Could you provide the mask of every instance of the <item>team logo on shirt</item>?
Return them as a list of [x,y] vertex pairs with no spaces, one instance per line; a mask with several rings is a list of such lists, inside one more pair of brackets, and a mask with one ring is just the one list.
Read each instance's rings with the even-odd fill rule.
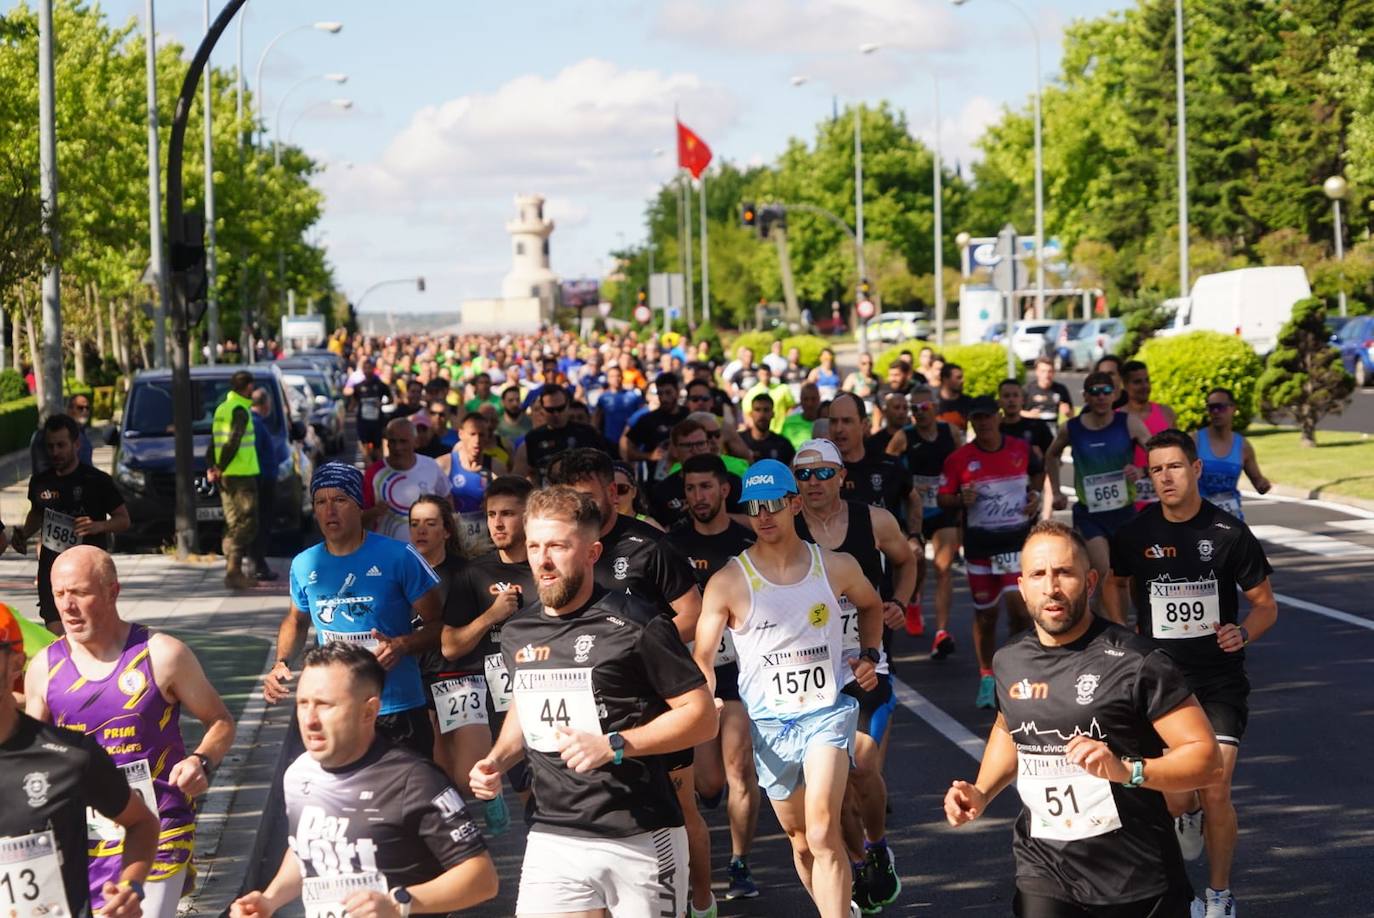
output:
[[871,486],[874,491],[882,491],[883,479],[881,473],[875,472],[871,474]]
[[1177,557],[1177,549],[1173,546],[1162,546],[1157,543],[1148,547],[1144,551],[1144,557],[1153,560],[1160,560]]
[[1027,678],[1023,678],[1009,687],[1008,694],[1011,699],[1023,701],[1048,699],[1049,683],[1039,682],[1032,683]]
[[449,787],[430,801],[445,820],[466,815],[464,803],[456,789]]
[[583,634],[575,638],[574,643],[574,662],[581,663],[587,662],[590,653],[593,647],[595,636],[588,634]]
[[548,660],[550,656],[550,648],[546,646],[535,647],[529,643],[516,652],[515,657],[515,663],[524,663],[543,662]]
[[1083,674],[1078,677],[1075,684],[1076,696],[1076,702],[1080,705],[1087,705],[1093,702],[1095,693],[1100,683],[1100,676],[1093,674]]
[[50,785],[47,772],[32,772],[24,776],[22,787],[28,799],[28,803],[31,808],[37,808],[47,804]]
[[1215,552],[1215,548],[1214,544],[1211,540],[1203,539],[1197,541],[1197,549],[1201,560],[1205,562],[1211,561]]
[[808,613],[807,619],[810,625],[815,628],[822,628],[826,626],[829,620],[829,608],[827,604],[823,603],[818,603],[812,607]]
[[120,674],[117,681],[118,688],[127,695],[134,696],[143,692],[147,683],[146,678],[140,670],[128,670]]
[[620,580],[626,579],[628,573],[629,565],[628,558],[623,556],[615,559],[613,566],[613,571],[615,579]]
[[318,575],[317,571],[313,570],[309,574],[307,580],[307,584],[315,584],[318,579]]
[[39,492],[38,497],[40,501],[50,501],[55,499],[59,496],[57,491],[50,489],[45,489]]

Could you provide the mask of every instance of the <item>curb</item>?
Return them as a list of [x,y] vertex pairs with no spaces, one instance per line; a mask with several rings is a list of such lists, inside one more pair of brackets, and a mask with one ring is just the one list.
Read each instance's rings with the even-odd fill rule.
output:
[[1256,491],[1242,490],[1243,496],[1259,499],[1274,496],[1306,501],[1320,501],[1334,508],[1345,506],[1355,510],[1352,514],[1357,516],[1374,511],[1374,500],[1361,499],[1344,495],[1324,496],[1322,489],[1304,489],[1276,483],[1266,495],[1259,495]]

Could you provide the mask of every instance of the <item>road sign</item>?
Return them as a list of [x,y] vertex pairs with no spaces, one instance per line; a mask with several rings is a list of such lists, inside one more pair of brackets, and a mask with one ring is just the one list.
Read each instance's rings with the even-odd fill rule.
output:
[[1000,262],[1001,258],[997,253],[995,245],[991,243],[984,243],[974,247],[971,252],[971,257],[974,264],[981,266],[990,267],[994,266]]
[[647,324],[653,316],[648,306],[639,305],[634,312],[634,319],[641,324]]
[[874,304],[869,300],[865,299],[860,301],[856,304],[856,311],[859,317],[866,321],[872,318],[875,314],[876,310]]

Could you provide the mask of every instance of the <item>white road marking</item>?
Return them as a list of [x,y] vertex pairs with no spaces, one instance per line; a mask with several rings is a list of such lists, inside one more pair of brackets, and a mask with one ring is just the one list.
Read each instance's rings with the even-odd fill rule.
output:
[[[1374,511],[1367,510],[1362,508],[1333,501],[1292,497],[1270,493],[1263,496],[1263,500],[1280,503],[1292,503],[1329,510],[1364,519],[1374,520]],[[1250,498],[1260,498],[1257,492],[1241,490],[1243,497]]]
[[1374,620],[1368,619],[1318,604],[1281,594],[1275,594],[1276,599],[1281,605],[1286,605],[1301,609],[1331,618],[1345,623],[1355,625],[1370,630],[1374,630]]
[[1329,521],[1325,525],[1357,532],[1370,533],[1374,533],[1374,519],[1359,519],[1355,520],[1341,520]]
[[893,674],[892,681],[894,693],[898,702],[915,714],[965,752],[976,762],[981,762],[985,744],[985,740],[976,736],[958,721],[901,680]]
[[1350,558],[1367,558],[1374,557],[1374,549],[1363,545],[1289,527],[1270,525],[1254,525],[1249,528],[1257,538],[1288,548],[1329,558],[1345,559]]

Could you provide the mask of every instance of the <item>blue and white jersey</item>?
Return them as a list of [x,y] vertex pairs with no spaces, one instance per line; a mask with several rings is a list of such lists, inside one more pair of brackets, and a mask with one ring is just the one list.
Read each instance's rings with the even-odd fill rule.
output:
[[[296,556],[290,567],[291,598],[298,609],[309,614],[319,644],[341,640],[374,649],[378,644],[371,631],[394,637],[412,633],[413,606],[416,601],[440,583],[437,574],[410,544],[366,531],[362,545],[348,556],[331,555],[323,541]],[[390,714],[421,707],[427,703],[418,661],[414,656],[405,656],[388,672],[381,700],[381,714]]]

